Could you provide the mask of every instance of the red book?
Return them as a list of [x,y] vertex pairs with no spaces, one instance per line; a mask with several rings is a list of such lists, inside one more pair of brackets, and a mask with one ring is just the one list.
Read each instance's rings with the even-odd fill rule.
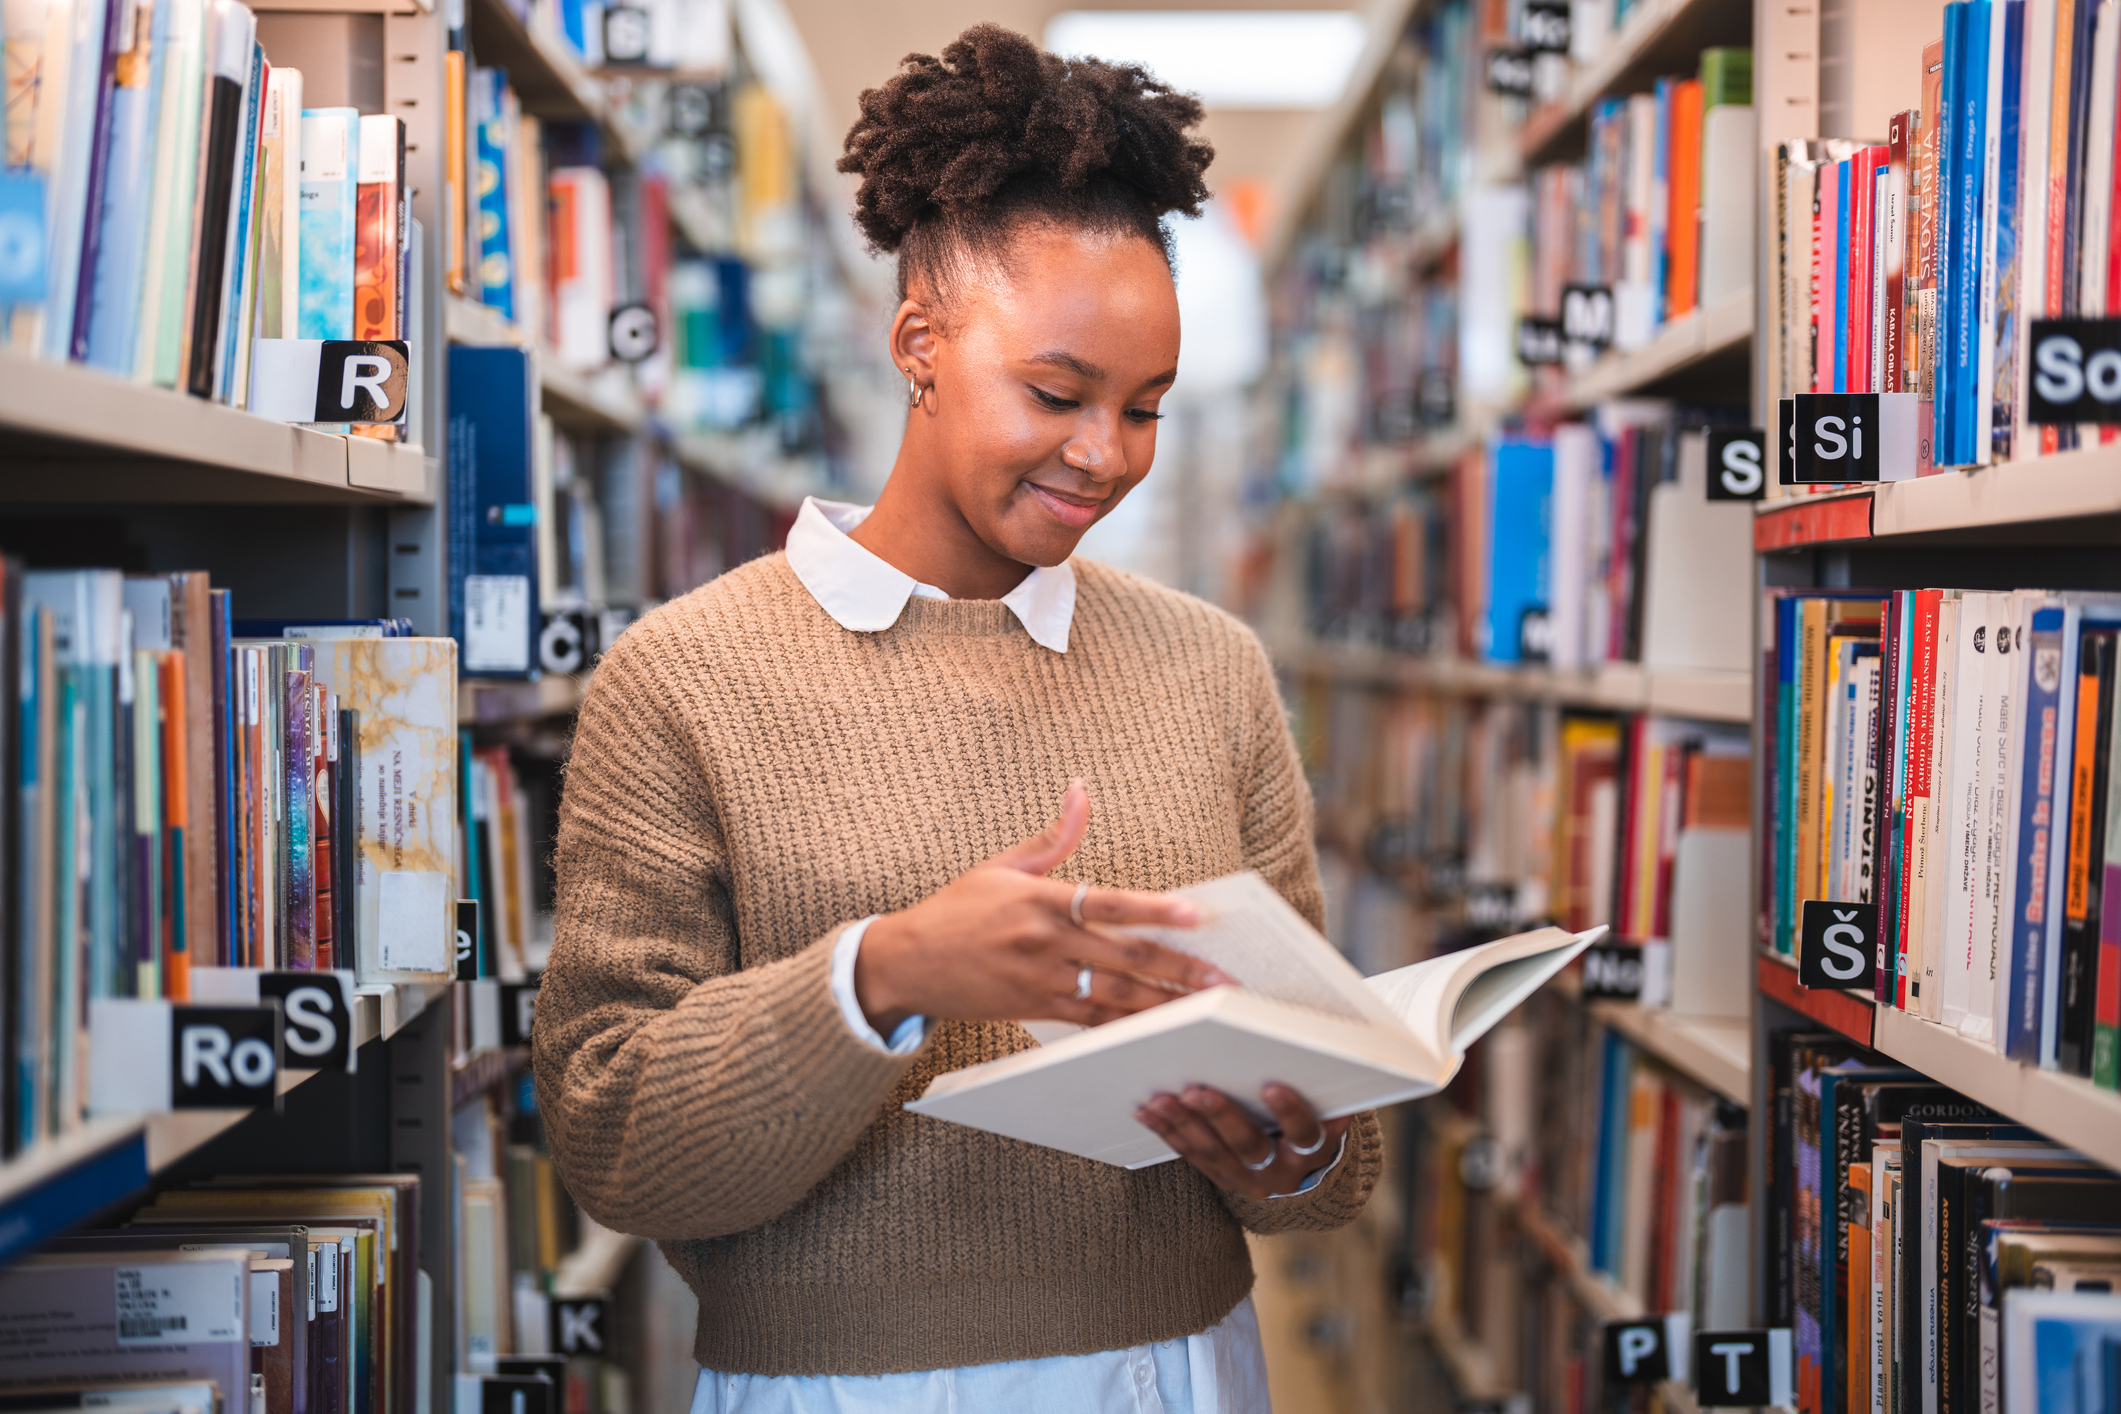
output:
[[1853,392],[1871,391],[1872,277],[1875,245],[1873,225],[1875,189],[1871,156],[1876,149],[1863,147],[1849,158],[1848,249],[1842,253],[1847,265],[1847,307],[1842,313],[1847,342],[1846,391]]
[[1638,826],[1647,803],[1642,775],[1650,720],[1645,714],[1625,719],[1619,849],[1612,912],[1612,923],[1615,937],[1638,941],[1645,937],[1638,914],[1634,884],[1638,860]]
[[1662,802],[1658,817],[1659,829],[1657,869],[1654,890],[1654,916],[1648,921],[1649,937],[1671,940],[1671,895],[1682,804],[1682,784],[1685,770],[1692,753],[1675,743],[1667,746],[1663,758]]
[[314,916],[314,950],[316,970],[327,971],[337,966],[335,926],[334,854],[332,836],[332,798],[333,764],[337,758],[336,698],[322,686],[312,683],[311,739],[310,737]]

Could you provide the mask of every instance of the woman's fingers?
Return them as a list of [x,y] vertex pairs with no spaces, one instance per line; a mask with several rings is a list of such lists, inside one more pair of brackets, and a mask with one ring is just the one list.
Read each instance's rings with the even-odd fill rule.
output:
[[1148,982],[1164,984],[1188,992],[1231,983],[1234,979],[1203,960],[1145,940],[1069,928],[1055,946],[1066,957],[1091,964],[1101,971],[1122,973]]
[[1137,1111],[1137,1118],[1156,1133],[1180,1155],[1223,1187],[1238,1188],[1246,1171],[1241,1160],[1231,1152],[1214,1127],[1198,1112],[1173,1095],[1161,1094],[1154,1097]]
[[1281,1084],[1269,1084],[1261,1090],[1262,1102],[1276,1118],[1284,1137],[1294,1149],[1316,1154],[1325,1136],[1325,1125],[1305,1100],[1292,1089]]
[[1243,1109],[1219,1091],[1203,1086],[1190,1086],[1179,1096],[1185,1105],[1201,1116],[1228,1149],[1249,1167],[1278,1152],[1278,1145]]
[[[1201,910],[1193,901],[1169,894],[1092,886],[1083,893],[1080,908],[1082,923],[1121,926],[1191,927],[1201,922]],[[1043,892],[1074,922],[1076,882],[1053,879]]]

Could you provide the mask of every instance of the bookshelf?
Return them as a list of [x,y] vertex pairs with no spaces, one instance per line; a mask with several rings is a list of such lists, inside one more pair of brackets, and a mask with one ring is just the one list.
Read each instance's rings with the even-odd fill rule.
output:
[[1564,404],[1569,412],[1582,412],[1613,398],[1636,395],[1690,379],[1714,383],[1720,373],[1729,378],[1719,365],[1743,362],[1749,350],[1753,331],[1754,297],[1748,289],[1678,317],[1665,324],[1647,346],[1633,351],[1607,353],[1589,368],[1568,377]]
[[1756,544],[1763,551],[1859,540],[1890,541],[1908,544],[2093,545],[2110,543],[2121,524],[2121,447],[2097,446],[2039,458],[1949,472],[1913,480],[1763,503],[1757,509]]
[[1748,674],[1707,670],[1661,670],[1634,664],[1609,664],[1583,671],[1517,668],[1456,658],[1434,658],[1354,644],[1312,643],[1274,646],[1273,655],[1289,674],[1467,697],[1505,699],[1616,711],[1651,712],[1708,721],[1749,723],[1752,717],[1751,680]]
[[1591,62],[1572,66],[1561,96],[1532,109],[1515,136],[1515,152],[1524,169],[1561,158],[1579,156],[1583,152],[1590,109],[1600,98],[1643,91],[1658,77],[1686,69],[1700,50],[1716,45],[1747,45],[1752,39],[1750,7],[1709,0],[1646,0],[1632,5]]

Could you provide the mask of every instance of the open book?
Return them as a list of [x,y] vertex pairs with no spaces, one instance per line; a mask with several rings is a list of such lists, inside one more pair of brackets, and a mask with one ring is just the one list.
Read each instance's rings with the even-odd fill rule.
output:
[[1257,1097],[1263,1085],[1278,1081],[1301,1093],[1323,1117],[1332,1118],[1433,1093],[1449,1083],[1469,1046],[1598,938],[1604,928],[1574,935],[1554,927],[1507,938],[1365,979],[1256,873],[1244,872],[1177,891],[1201,905],[1205,918],[1195,929],[1139,929],[1143,936],[1213,963],[1241,985],[1212,988],[1091,1029],[1055,1022],[1027,1023],[1040,1047],[937,1077],[907,1110],[1126,1167],[1139,1168],[1176,1157],[1162,1140],[1133,1117],[1136,1108],[1155,1094],[1198,1084],[1219,1089],[1266,1121]]

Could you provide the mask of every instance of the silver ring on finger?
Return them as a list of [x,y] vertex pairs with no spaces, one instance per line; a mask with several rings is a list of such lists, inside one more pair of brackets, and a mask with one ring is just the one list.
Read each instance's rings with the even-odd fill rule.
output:
[[1078,971],[1073,999],[1077,1001],[1086,1001],[1090,997],[1093,980],[1093,967],[1085,962]]
[[1307,1157],[1317,1154],[1324,1146],[1327,1141],[1327,1133],[1322,1128],[1320,1136],[1313,1144],[1307,1147],[1295,1145],[1284,1136],[1284,1142],[1288,1143],[1291,1153],[1300,1157]]
[[1082,908],[1091,886],[1086,880],[1078,883],[1072,895],[1069,912],[1075,927],[1081,928],[1086,926]]
[[1274,1163],[1278,1155],[1278,1146],[1270,1141],[1270,1147],[1266,1155],[1260,1160],[1256,1162],[1239,1159],[1247,1170],[1255,1173],[1264,1171]]

